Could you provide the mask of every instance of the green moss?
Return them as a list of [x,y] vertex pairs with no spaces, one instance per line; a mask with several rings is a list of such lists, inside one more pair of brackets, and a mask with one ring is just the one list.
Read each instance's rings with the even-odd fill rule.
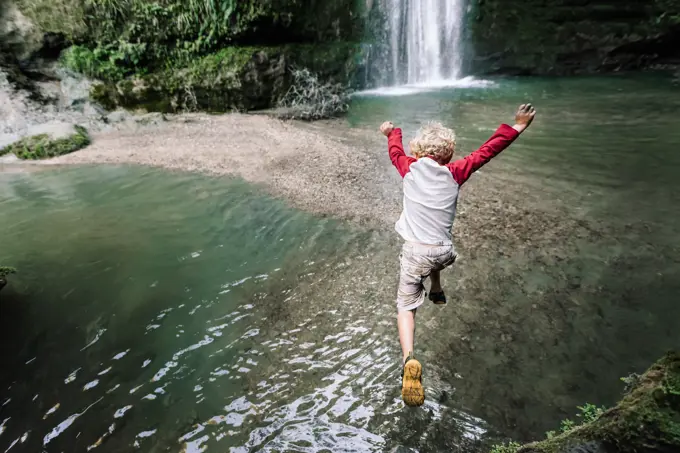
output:
[[66,35],[72,43],[81,45],[96,56],[85,53],[76,56],[87,59],[84,65],[79,62],[74,66],[90,70],[101,67],[101,72],[107,76],[111,71],[107,61],[114,59],[117,70],[138,72],[141,67],[152,72],[167,64],[181,60],[185,63],[198,56],[214,53],[226,45],[245,44],[267,45],[272,43],[303,42],[313,43],[361,38],[360,18],[361,0],[330,0],[322,2],[313,0],[167,0],[160,2],[153,0],[19,0],[19,6],[43,31]]
[[140,63],[148,45],[142,43],[134,43],[119,42],[112,45],[99,45],[91,49],[85,46],[75,45],[62,52],[60,60],[65,67],[73,71],[84,74],[89,77],[111,81],[120,80],[127,75],[140,71]]
[[86,1],[82,0],[17,0],[16,2],[21,11],[45,32],[65,35],[68,39],[76,41],[82,39],[88,32]]
[[[243,101],[245,95],[244,82],[248,78],[246,72],[251,69],[250,64],[259,53],[266,57],[267,48],[244,47],[227,47],[214,54],[194,59],[186,65],[173,64],[157,72],[140,76],[134,76],[114,84],[95,85],[90,93],[92,97],[110,109],[116,106],[168,113],[183,110],[198,109],[217,112],[248,108],[249,104]],[[258,75],[256,71],[250,78]]]
[[96,84],[91,89],[90,96],[106,108],[111,110],[118,106],[166,113],[193,109],[214,112],[223,112],[235,110],[244,111],[272,107],[290,88],[292,67],[307,68],[320,75],[322,81],[331,81],[345,85],[349,84],[356,63],[352,58],[358,45],[354,43],[338,42],[321,45],[293,44],[278,46],[230,46],[211,54],[182,63],[178,60],[153,73],[129,77],[121,81]]
[[80,126],[75,126],[76,133],[64,138],[54,139],[50,138],[48,134],[43,134],[27,137],[4,148],[0,149],[0,155],[10,153],[14,153],[18,158],[28,160],[35,160],[54,157],[70,153],[83,148],[90,144],[90,139],[86,129]]
[[[546,440],[523,446],[517,449],[517,453],[556,453],[574,451],[580,448],[588,452],[587,445],[591,450],[599,448],[625,453],[680,451],[680,353],[674,352],[666,355],[641,376],[634,386],[615,407],[605,411],[589,404],[581,408],[583,423],[579,425],[573,422],[563,425],[561,433],[551,433]],[[506,453],[502,449],[495,453]]]
[[12,274],[16,273],[16,269],[12,267],[4,266],[0,266],[0,279],[3,279],[9,275]]
[[16,269],[15,269],[11,267],[4,266],[0,266],[0,290],[6,286],[7,282],[6,278],[7,276],[16,272]]
[[286,50],[291,55],[291,59],[293,65],[310,69],[314,73],[319,74],[322,79],[329,79],[341,83],[346,83],[351,82],[359,61],[361,44],[357,42],[345,41],[338,41],[315,45],[304,44],[292,45],[287,46]]
[[90,89],[89,95],[91,99],[98,103],[103,107],[108,110],[114,110],[117,105],[115,88],[110,84],[102,83],[98,83],[92,85]]
[[518,443],[514,442],[508,442],[510,443],[499,445],[497,445],[493,447],[490,453],[516,453],[518,449],[522,446]]
[[215,87],[236,88],[240,87],[239,77],[249,63],[258,52],[271,52],[271,48],[241,47],[227,47],[214,54],[197,59],[190,65],[184,68],[174,68],[169,70],[171,76],[178,87],[182,85],[182,80],[192,86],[197,86],[209,88]]
[[287,91],[291,77],[288,69],[293,66],[308,68],[325,80],[344,83],[352,79],[358,63],[359,46],[352,42],[362,38],[362,9],[366,7],[364,0],[212,0],[110,0],[102,1],[80,0],[19,0],[21,10],[45,31],[66,35],[72,45],[62,53],[61,61],[65,67],[106,83],[91,89],[91,96],[105,107],[137,107],[153,111],[174,111],[192,108],[211,111],[246,110],[271,107]]

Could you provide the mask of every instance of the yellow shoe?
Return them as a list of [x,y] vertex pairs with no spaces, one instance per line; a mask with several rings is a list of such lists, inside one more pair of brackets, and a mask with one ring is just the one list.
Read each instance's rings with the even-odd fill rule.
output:
[[421,406],[424,402],[424,389],[422,385],[422,365],[410,354],[404,365],[402,379],[402,398],[406,405],[411,406]]

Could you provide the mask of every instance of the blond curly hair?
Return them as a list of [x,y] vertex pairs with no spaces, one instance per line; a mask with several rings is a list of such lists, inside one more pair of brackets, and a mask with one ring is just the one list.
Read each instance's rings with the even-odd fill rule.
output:
[[431,157],[441,164],[449,163],[452,158],[455,151],[456,137],[455,132],[451,129],[445,127],[439,122],[429,122],[418,130],[416,136],[410,143],[411,152],[416,158]]

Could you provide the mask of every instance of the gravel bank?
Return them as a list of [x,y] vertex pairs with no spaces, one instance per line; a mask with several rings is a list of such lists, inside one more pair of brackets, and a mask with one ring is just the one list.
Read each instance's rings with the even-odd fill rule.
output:
[[169,117],[168,121],[151,127],[134,130],[107,131],[93,134],[93,144],[84,150],[52,160],[45,164],[124,163],[148,165],[180,170],[204,172],[215,175],[234,175],[263,186],[273,195],[285,198],[298,208],[322,215],[330,215],[367,225],[386,224],[394,221],[399,212],[401,195],[398,174],[390,171],[391,165],[385,151],[384,138],[376,132],[349,129],[340,121],[309,124],[276,120],[266,116],[235,114],[213,116],[197,114],[178,117]]
[[[196,114],[171,117],[165,122],[135,129],[105,131],[93,134],[93,144],[84,150],[45,162],[51,164],[130,163],[219,175],[235,175],[262,186],[271,194],[285,199],[295,207],[323,216],[332,216],[370,227],[391,229],[401,210],[401,180],[387,157],[386,141],[375,128],[350,128],[341,120],[315,123],[285,122],[262,115],[231,114],[218,116]],[[565,207],[548,195],[549,188],[537,188],[534,181],[510,167],[501,157],[473,177],[464,187],[455,226],[456,245],[463,251],[473,245],[475,255],[486,251],[493,255],[514,253],[525,248],[533,249],[536,243],[548,245],[547,253],[565,253],[561,238],[572,236],[589,236],[594,232],[585,230],[586,226],[565,211]]]

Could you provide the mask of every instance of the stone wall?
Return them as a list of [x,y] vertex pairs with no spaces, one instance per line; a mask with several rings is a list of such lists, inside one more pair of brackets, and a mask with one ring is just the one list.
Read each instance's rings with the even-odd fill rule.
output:
[[497,0],[478,0],[470,4],[469,29],[473,57],[469,61],[471,71],[475,73],[536,75],[604,72],[664,66],[680,67],[680,0],[529,0],[519,1]]

